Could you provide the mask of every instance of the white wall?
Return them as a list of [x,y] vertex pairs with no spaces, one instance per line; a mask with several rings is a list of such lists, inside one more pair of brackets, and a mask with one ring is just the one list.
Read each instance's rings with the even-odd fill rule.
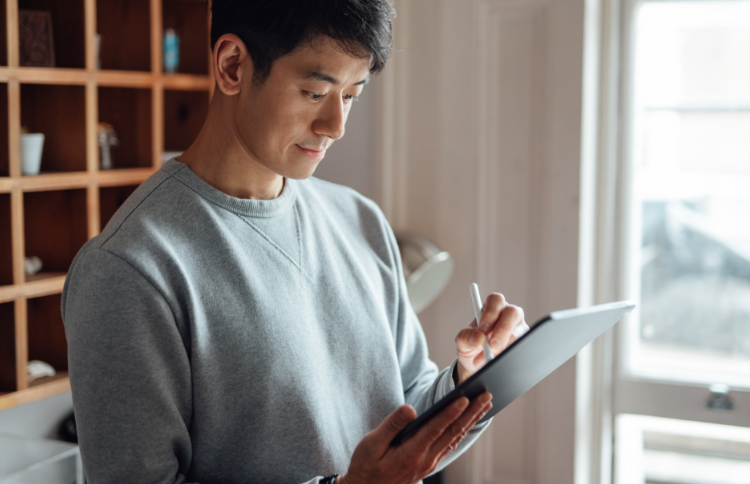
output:
[[[454,336],[472,317],[467,285],[478,281],[484,295],[497,290],[526,309],[527,320],[533,321],[549,311],[577,306],[577,296],[584,0],[396,0],[396,47],[400,49],[384,76],[382,118],[377,123],[381,203],[394,228],[415,230],[455,256],[457,269],[443,297],[421,315],[433,359],[443,367],[455,357]],[[574,482],[576,364],[572,360],[502,412],[476,446],[447,470],[448,483],[566,484]]]

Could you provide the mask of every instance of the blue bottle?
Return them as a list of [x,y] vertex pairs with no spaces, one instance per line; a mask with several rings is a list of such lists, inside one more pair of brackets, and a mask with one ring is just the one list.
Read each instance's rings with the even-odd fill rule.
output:
[[164,35],[163,50],[163,61],[165,73],[170,74],[176,73],[179,65],[179,38],[172,28],[166,30]]

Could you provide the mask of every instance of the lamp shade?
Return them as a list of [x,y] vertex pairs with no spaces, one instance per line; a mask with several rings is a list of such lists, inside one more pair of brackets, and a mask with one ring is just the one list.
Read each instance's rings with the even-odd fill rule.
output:
[[448,252],[441,250],[424,237],[408,232],[401,232],[396,234],[397,243],[399,247],[409,298],[415,312],[419,313],[431,304],[446,286],[452,274],[454,267],[454,260]]

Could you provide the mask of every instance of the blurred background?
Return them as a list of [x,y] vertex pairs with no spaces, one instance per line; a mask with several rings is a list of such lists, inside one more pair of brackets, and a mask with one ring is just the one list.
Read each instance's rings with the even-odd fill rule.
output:
[[[344,138],[333,145],[315,175],[348,186],[377,201],[397,233],[417,234],[451,255],[453,273],[437,298],[419,313],[433,358],[442,369],[455,358],[454,336],[474,318],[466,287],[477,281],[483,293],[500,292],[524,309],[529,324],[553,311],[625,299],[636,301],[638,310],[498,415],[475,446],[431,482],[492,484],[750,484],[750,0],[396,0],[394,54],[387,69],[369,84],[352,109]],[[81,225],[83,241],[101,226],[141,180],[125,168],[150,170],[187,147],[205,115],[212,82],[201,57],[203,1],[140,0],[99,5],[99,17],[116,5],[123,22],[142,27],[144,39],[116,55],[105,53],[116,26],[97,32],[89,20],[78,22],[87,35],[54,34],[58,66],[26,71],[12,56],[0,59],[0,83],[7,83],[9,125],[0,127],[10,140],[19,135],[25,100],[16,121],[17,82],[33,84],[47,71],[53,80],[62,66],[69,83],[127,86],[147,90],[146,111],[116,117],[114,107],[103,121],[81,107],[81,153],[93,160],[75,165],[42,160],[42,179],[20,175],[21,157],[12,149],[4,170],[0,163],[0,202],[2,231],[17,217],[9,183],[28,191],[51,190],[54,182],[83,193],[62,206],[83,208],[93,188],[70,180],[86,169],[90,180],[125,186],[101,191],[102,206],[87,206],[98,222]],[[64,357],[54,366],[58,376],[20,384],[30,357],[53,359],[34,339],[47,298],[54,298],[57,281],[41,288],[22,274],[10,236],[0,238],[0,285],[0,333],[9,347],[23,343],[17,332],[28,297],[30,353],[11,356],[16,365],[5,380],[0,365],[0,432],[37,438],[59,438],[60,423],[72,409]],[[96,135],[118,133],[120,146],[110,143],[115,170],[100,175]],[[57,160],[53,125],[42,125],[48,131],[45,157]],[[149,119],[146,138],[128,126]],[[35,226],[33,198],[26,205],[27,226]],[[117,101],[104,87],[99,96],[104,107]],[[92,48],[101,41],[103,63],[98,67]],[[164,20],[141,25],[143,15],[162,15]],[[66,255],[48,280],[64,275]],[[114,70],[149,71],[148,78],[132,72],[117,78]],[[70,171],[63,179],[44,174],[46,162],[51,172]],[[66,45],[80,46],[80,58],[66,54]],[[172,65],[176,39],[182,64]],[[7,13],[14,8],[24,2],[5,0]],[[55,9],[41,1],[28,7]],[[82,15],[92,1],[77,4]]]

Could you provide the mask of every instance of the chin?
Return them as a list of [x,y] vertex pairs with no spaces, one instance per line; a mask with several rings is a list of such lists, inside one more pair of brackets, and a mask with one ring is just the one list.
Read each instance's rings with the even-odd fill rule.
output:
[[312,176],[317,168],[320,162],[313,164],[308,162],[301,166],[294,166],[289,170],[285,170],[285,173],[281,174],[285,177],[292,179],[301,180],[306,179]]

